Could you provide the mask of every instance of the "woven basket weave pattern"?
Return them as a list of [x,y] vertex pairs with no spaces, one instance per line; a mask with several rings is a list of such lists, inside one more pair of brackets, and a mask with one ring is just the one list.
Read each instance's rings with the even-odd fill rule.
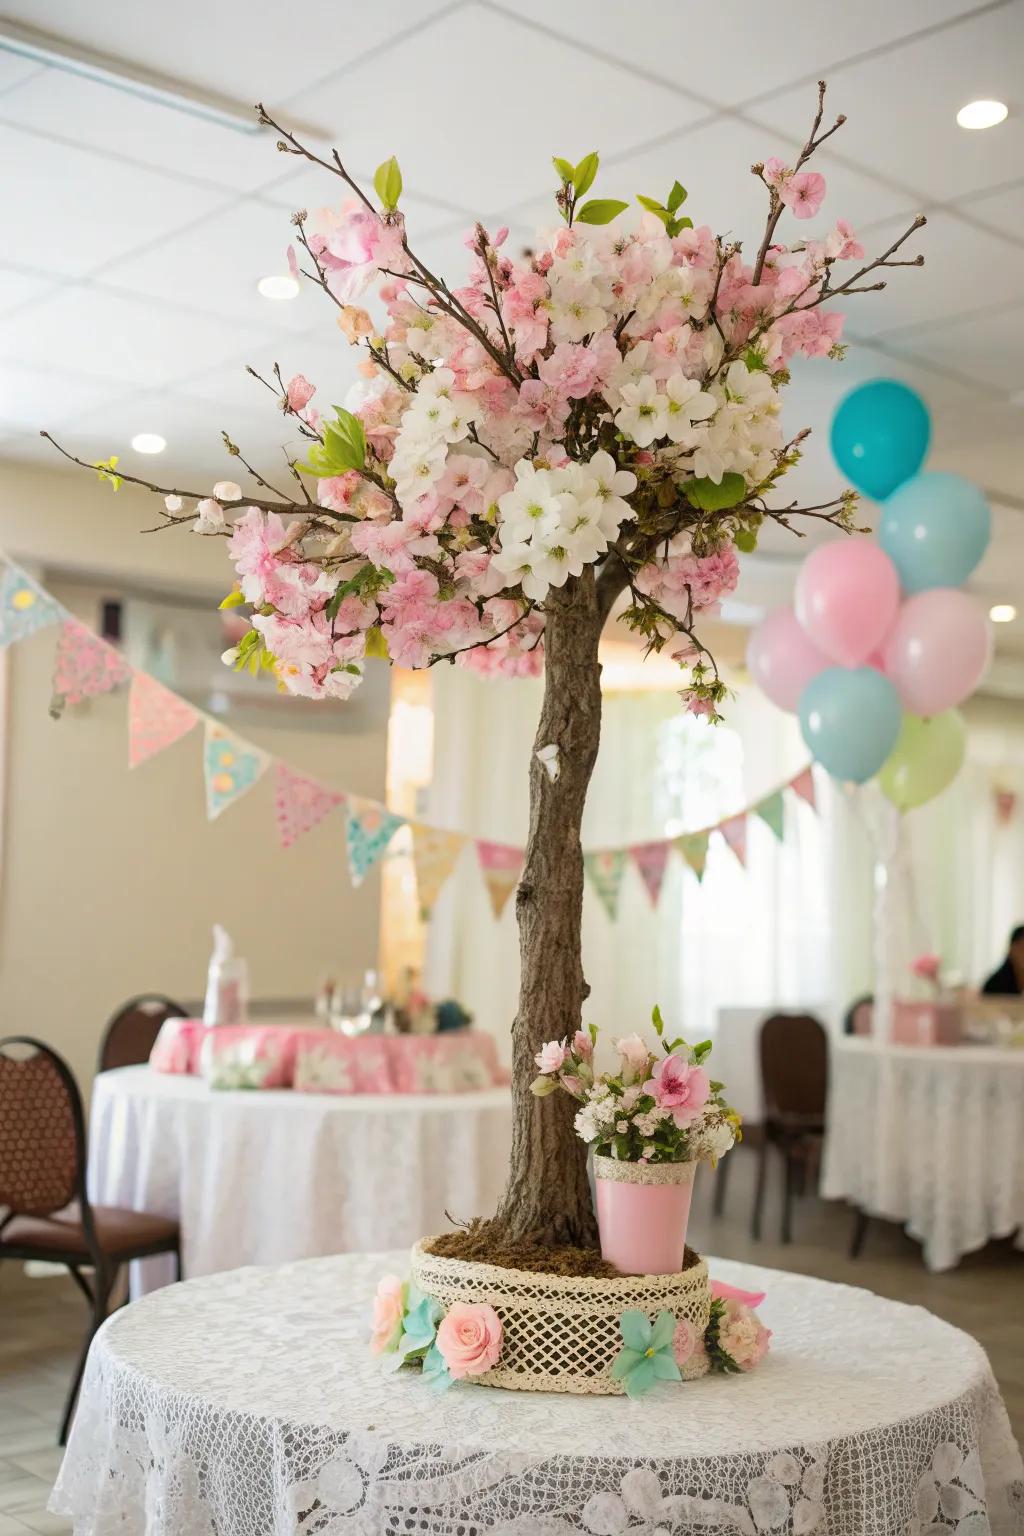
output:
[[[609,1279],[567,1277],[516,1270],[431,1255],[429,1238],[421,1240],[412,1250],[412,1277],[419,1288],[447,1309],[455,1302],[493,1305],[505,1330],[499,1366],[475,1379],[482,1384],[531,1391],[562,1391],[587,1394],[622,1394],[624,1387],[610,1376],[611,1363],[623,1345],[618,1320],[625,1309],[637,1309],[653,1319],[664,1309],[689,1320],[702,1338],[710,1317],[710,1298],[707,1268],[703,1259],[682,1273]],[[704,1354],[681,1369],[685,1380],[702,1375],[709,1369]]]

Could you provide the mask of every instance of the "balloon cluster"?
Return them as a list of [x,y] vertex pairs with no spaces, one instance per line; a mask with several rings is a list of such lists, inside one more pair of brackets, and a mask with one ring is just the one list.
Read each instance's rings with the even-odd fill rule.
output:
[[991,660],[991,629],[985,610],[961,588],[984,554],[990,538],[990,510],[981,490],[956,474],[920,471],[930,439],[930,419],[918,394],[896,381],[878,380],[855,389],[841,403],[832,421],[833,457],[858,490],[882,503],[877,538],[836,541],[820,546],[806,558],[797,576],[794,606],[773,611],[751,634],[746,660],[753,678],[776,706],[799,715],[803,737],[815,758],[837,779],[862,783],[877,775],[882,792],[903,811],[938,795],[958,773],[965,752],[965,726],[956,708],[977,688]]

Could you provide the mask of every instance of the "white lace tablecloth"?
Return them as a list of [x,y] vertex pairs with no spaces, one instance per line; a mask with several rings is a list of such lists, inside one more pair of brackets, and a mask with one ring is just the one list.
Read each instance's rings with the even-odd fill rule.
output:
[[711,1260],[713,1276],[769,1292],[760,1314],[775,1333],[769,1358],[752,1374],[661,1386],[643,1400],[523,1393],[458,1383],[440,1397],[412,1371],[385,1377],[366,1344],[370,1297],[379,1274],[407,1269],[404,1254],[348,1256],[220,1275],[165,1289],[116,1314],[99,1333],[90,1353],[78,1413],[50,1507],[73,1520],[76,1536],[366,1536],[397,1532],[428,1536],[570,1536],[754,1535],[765,1531],[798,1536],[1018,1536],[1024,1529],[1024,1471],[985,1354],[974,1340],[925,1311],[813,1279]]
[[826,1198],[846,1199],[871,1214],[906,1224],[909,1234],[922,1243],[928,1268],[946,1270],[991,1239],[1017,1234],[1018,1246],[1024,1247],[1024,1051],[980,1046],[882,1048],[866,1038],[831,1042],[830,1087],[822,1191]]
[[[410,1246],[420,1234],[447,1229],[446,1211],[459,1221],[493,1212],[506,1180],[511,1143],[511,1100],[508,1088],[456,1094],[353,1096],[275,1091],[212,1091],[202,1079],[158,1073],[140,1065],[99,1074],[94,1085],[90,1121],[89,1189],[95,1203],[127,1207],[178,1219],[183,1233],[183,1271],[188,1278],[256,1263],[275,1263],[327,1254]],[[132,1266],[132,1294],[139,1295],[173,1280],[173,1263],[160,1257]]]

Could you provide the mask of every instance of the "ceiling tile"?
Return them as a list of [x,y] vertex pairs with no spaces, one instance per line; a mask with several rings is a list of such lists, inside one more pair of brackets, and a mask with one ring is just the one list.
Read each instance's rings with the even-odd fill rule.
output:
[[76,277],[210,213],[224,204],[225,193],[186,184],[159,173],[111,161],[101,155],[8,128],[0,133],[0,173],[3,181],[5,258],[19,265],[58,275]]
[[331,70],[338,70],[444,6],[446,0],[373,0],[373,4],[339,4],[339,0],[304,0],[300,15],[287,5],[253,5],[251,0],[180,0],[160,20],[151,7],[133,0],[7,0],[6,17],[108,55],[222,95],[229,89],[245,106],[259,99],[281,103]]
[[999,230],[1024,243],[1024,182],[1018,182],[997,192],[977,198],[965,199],[959,206],[965,217]]
[[314,404],[328,410],[332,404],[342,404],[351,385],[357,381],[359,353],[329,324],[305,335],[282,337],[272,342],[263,341],[242,354],[205,373],[197,373],[179,386],[179,392],[201,400],[221,402],[225,408],[242,410],[255,408],[260,412],[266,431],[274,443],[283,442],[290,434],[289,424],[261,384],[245,373],[245,363],[250,363],[265,378],[270,378],[275,364],[279,365],[286,380],[296,373],[302,372],[318,389]]
[[628,5],[596,4],[591,0],[517,0],[505,6],[499,2],[496,9],[521,14],[570,39],[585,39],[587,44],[696,95],[730,106],[799,80],[816,78],[821,71],[866,48],[879,49],[982,4],[985,0],[903,0],[896,6],[889,0],[861,0],[855,5],[799,0],[776,0],[769,13],[752,13],[749,0],[717,0],[712,4],[665,4],[663,0],[629,0]]
[[[1024,118],[1021,114],[1021,61],[1024,56],[1024,4],[1015,1],[913,42],[834,73],[829,95],[832,110],[845,112],[850,120],[841,133],[843,153],[854,162],[932,198],[945,201],[1018,177],[1024,157]],[[801,87],[757,104],[757,118],[801,137],[807,117],[807,87]],[[1017,108],[1002,125],[987,131],[965,131],[955,123],[956,111],[975,98],[998,98]],[[859,18],[860,8],[850,8]]]
[[[116,385],[99,383],[96,379],[69,376],[54,370],[2,362],[0,366],[0,416],[5,428],[17,427],[20,432],[35,438],[43,428],[49,430],[59,437],[64,427],[88,409],[109,403],[124,391]],[[43,444],[47,452],[54,457],[54,450]]]
[[0,314],[8,313],[26,303],[54,290],[54,284],[41,277],[7,268],[0,268]]
[[215,365],[257,340],[242,326],[103,291],[78,286],[62,288],[54,297],[0,322],[0,358],[26,366],[39,366],[53,360],[69,372],[130,384],[159,385]]
[[18,86],[24,81],[40,71],[42,67],[36,61],[5,51],[0,51],[0,96]]
[[[338,207],[353,197],[353,193],[341,180],[324,169],[307,163],[303,168],[291,170],[258,189],[259,200],[290,213],[302,209],[309,211],[325,206]],[[409,227],[427,233],[449,224],[458,216],[458,205],[439,204],[417,197],[415,191],[408,190],[408,177],[403,177],[406,185],[401,198],[401,205]],[[372,197],[373,168],[352,171],[356,179]],[[303,141],[318,153],[330,156],[330,146],[310,141]],[[279,161],[290,166],[302,166],[303,162],[278,156]],[[472,221],[473,214],[467,209],[465,215],[467,223]]]
[[982,385],[1004,389],[1010,394],[1020,391],[1023,383],[1021,361],[1024,356],[1024,303],[1014,308],[1001,306],[989,313],[944,321],[934,327],[905,333],[896,332],[891,338],[892,345],[900,351],[923,361],[945,367],[977,380]]
[[[300,101],[303,114],[325,121],[348,166],[374,167],[391,153],[397,154],[407,183],[422,195],[486,212],[525,200],[552,181],[551,153],[577,157],[594,148],[610,153],[695,119],[704,109],[683,96],[650,84],[496,13],[472,7],[447,14],[431,26],[391,47],[387,59],[388,111],[381,112],[382,71],[378,59],[352,68],[339,86],[307,92]],[[504,90],[528,92],[529,109],[513,110],[504,96]],[[457,73],[458,89],[450,88]]]

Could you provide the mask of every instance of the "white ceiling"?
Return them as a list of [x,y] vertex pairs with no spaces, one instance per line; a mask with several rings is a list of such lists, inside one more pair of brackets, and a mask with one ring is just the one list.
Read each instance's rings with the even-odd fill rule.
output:
[[[474,216],[509,224],[520,248],[536,222],[549,222],[550,155],[602,151],[604,194],[663,193],[676,176],[688,187],[692,217],[751,240],[763,215],[752,160],[790,151],[806,135],[819,74],[829,79],[829,106],[849,119],[817,161],[829,184],[828,214],[845,216],[879,250],[920,210],[930,219],[918,242],[926,268],[895,273],[887,292],[849,301],[847,364],[807,363],[788,394],[788,425],[816,428],[797,489],[812,500],[839,483],[827,451],[827,426],[836,401],[854,383],[884,373],[919,388],[935,416],[932,467],[954,468],[985,484],[996,502],[996,541],[974,584],[988,599],[1024,601],[1024,380],[1024,0],[777,0],[769,12],[744,0],[508,0],[306,0],[299,11],[268,0],[179,0],[165,18],[133,0],[12,0],[7,19],[243,105],[260,98],[281,119],[302,123],[364,175],[393,152],[405,173],[407,218],[415,246],[450,275],[465,265],[460,236]],[[89,459],[113,453],[202,489],[227,472],[218,437],[225,427],[262,469],[275,462],[283,424],[244,365],[304,372],[336,401],[352,375],[351,355],[316,292],[279,305],[257,295],[256,280],[282,268],[290,211],[338,197],[333,182],[276,153],[272,135],[237,131],[77,75],[0,52],[0,104],[5,236],[0,274],[0,457],[50,462],[40,425]],[[968,134],[955,125],[956,109],[981,95],[1009,102],[1010,120],[989,132]],[[747,583],[789,570],[799,548],[772,541]],[[171,445],[160,461],[134,456],[128,441],[139,430],[160,431]],[[1000,633],[1003,646],[1024,645],[1024,620]]]

